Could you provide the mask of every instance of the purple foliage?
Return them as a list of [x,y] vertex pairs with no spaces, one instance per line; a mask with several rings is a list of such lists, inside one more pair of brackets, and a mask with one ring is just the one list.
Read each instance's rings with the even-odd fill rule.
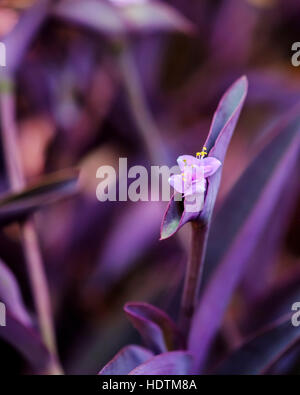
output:
[[165,352],[169,350],[180,349],[184,347],[183,340],[179,330],[176,326],[174,322],[170,319],[166,313],[155,307],[145,303],[127,303],[124,308],[124,310],[128,318],[132,323],[135,328],[139,331],[145,343],[151,349],[155,352],[160,353]]
[[153,357],[153,353],[150,351],[142,347],[134,345],[130,345],[125,347],[121,350],[118,353],[108,364],[103,367],[99,373],[99,375],[119,375],[128,374],[134,369],[138,366],[145,362],[149,360]]
[[[48,374],[151,375],[232,374],[288,374],[299,372],[300,350],[300,272],[299,268],[300,196],[300,52],[293,55],[292,44],[300,39],[298,0],[250,0],[192,1],[149,0],[137,1],[101,0],[25,0],[21,2],[8,1],[0,5],[0,42],[6,45],[6,66],[0,66],[0,119],[1,145],[0,182],[0,314],[0,355],[8,361],[0,372]],[[97,168],[109,165],[116,168],[121,157],[126,157],[130,166],[143,165],[151,174],[151,166],[179,165],[181,174],[169,176],[169,182],[174,189],[170,200],[126,201],[117,194],[115,201],[99,201]],[[113,187],[134,186],[134,181],[117,171]],[[191,197],[201,197],[201,203],[197,210],[189,211]]]

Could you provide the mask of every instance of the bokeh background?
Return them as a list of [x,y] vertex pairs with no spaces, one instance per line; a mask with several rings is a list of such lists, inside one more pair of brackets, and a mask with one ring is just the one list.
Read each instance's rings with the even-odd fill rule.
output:
[[[67,373],[96,373],[123,346],[130,343],[140,343],[140,339],[125,317],[123,306],[126,301],[148,301],[166,310],[175,318],[178,311],[179,292],[185,267],[189,234],[188,225],[182,229],[178,237],[159,242],[160,225],[166,202],[100,202],[96,200],[97,168],[104,165],[118,166],[118,157],[127,157],[129,165],[174,164],[179,154],[193,154],[202,148],[214,111],[221,96],[231,83],[243,74],[249,78],[249,93],[227,155],[216,210],[258,149],[261,138],[280,116],[300,100],[300,69],[291,64],[291,45],[300,39],[300,2],[296,0],[164,0],[194,25],[193,31],[181,32],[167,29],[138,29],[121,37],[108,31],[100,32],[55,16],[47,17],[35,34],[16,71],[17,119],[22,162],[28,184],[35,182],[46,174],[66,168],[75,167],[80,169],[80,190],[75,196],[39,211],[35,216],[53,304],[60,356]],[[297,208],[287,221],[285,235],[278,244],[265,282],[253,287],[252,291],[257,298],[263,290],[299,266],[300,200]],[[20,284],[26,304],[33,312],[33,303],[16,224],[0,229],[0,256],[14,272]],[[0,41],[11,33],[21,17],[33,4],[34,0],[0,0]],[[1,359],[5,362],[1,372],[26,373],[28,366],[12,347],[0,340]],[[224,334],[232,321],[237,322],[244,307],[238,296],[244,293],[241,286],[224,322]],[[8,190],[6,171],[1,153],[0,184],[3,194]]]

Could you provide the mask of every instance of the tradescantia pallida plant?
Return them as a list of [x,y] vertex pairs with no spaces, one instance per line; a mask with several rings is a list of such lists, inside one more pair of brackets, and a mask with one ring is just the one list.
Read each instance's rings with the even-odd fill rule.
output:
[[[144,345],[129,345],[121,349],[114,358],[101,369],[100,374],[188,374],[192,373],[243,374],[269,373],[275,371],[283,356],[293,352],[300,339],[299,327],[292,327],[289,313],[293,301],[299,300],[299,270],[291,273],[282,283],[273,285],[258,303],[245,307],[248,317],[242,317],[238,341],[233,343],[226,336],[226,316],[230,304],[239,294],[241,284],[247,282],[247,291],[257,287],[264,288],[267,276],[265,270],[278,240],[283,238],[299,191],[299,152],[300,110],[299,106],[286,115],[270,130],[261,137],[253,159],[212,217],[224,166],[227,149],[247,95],[247,79],[243,76],[231,86],[221,100],[212,122],[207,138],[197,140],[192,152],[200,151],[194,156],[181,152],[178,161],[182,174],[169,180],[175,191],[163,218],[159,246],[175,245],[177,231],[183,227],[192,229],[192,240],[186,272],[178,323],[162,310],[147,303],[129,302],[124,306],[125,315],[141,337]],[[17,138],[18,120],[15,109],[19,91],[18,76],[23,68],[22,60],[41,28],[53,22],[80,30],[80,38],[90,31],[86,39],[105,51],[103,42],[108,43],[110,61],[114,58],[127,99],[124,107],[130,111],[145,150],[153,162],[167,163],[165,150],[161,134],[148,109],[135,59],[135,35],[164,31],[175,31],[190,34],[196,28],[174,8],[162,1],[151,0],[40,0],[22,14],[15,28],[3,41],[7,46],[7,67],[0,80],[1,123],[2,141],[13,143],[8,150],[3,146],[11,192],[0,199],[0,226],[18,222],[22,227],[24,250],[28,254],[27,262],[30,276],[36,273],[30,269],[33,257],[40,255],[36,237],[31,226],[23,228],[33,213],[76,191],[77,171],[70,171],[54,174],[31,186],[19,182],[20,172],[14,173],[18,166],[14,152],[18,147],[18,139],[7,139],[14,134]],[[62,373],[54,342],[54,325],[52,336],[45,322],[53,313],[47,307],[47,299],[39,297],[38,288],[34,299],[34,311],[28,311],[28,298],[22,298],[23,284],[18,285],[17,277],[2,260],[0,266],[0,299],[7,307],[7,327],[0,327],[0,337],[17,349],[27,362],[26,368],[39,373]],[[108,275],[102,277],[97,286],[103,294],[111,288],[108,279],[119,280],[124,272],[124,262],[133,261],[145,247],[144,239],[153,239],[158,232],[161,216],[160,205],[136,205],[127,209],[124,216],[117,216],[113,235],[100,255],[101,274],[108,268]],[[260,78],[256,82],[250,67],[249,72],[253,96],[264,97],[281,105],[287,99],[289,88]],[[88,230],[97,234],[103,223],[103,218],[83,205],[73,227],[76,243]],[[222,54],[219,62],[209,58],[208,85],[201,80],[200,88],[211,86],[214,93],[222,80],[227,82],[230,75],[220,72],[223,67]],[[69,74],[77,58],[88,61],[87,73],[91,74],[94,53],[86,59],[81,54],[75,58],[73,49],[66,69]],[[77,372],[94,372],[80,348]],[[216,24],[220,37],[232,37],[232,29],[225,29],[220,17]],[[100,365],[95,346],[84,351],[93,365]],[[244,2],[230,2],[231,13],[237,11],[238,19],[244,21],[238,12],[245,7]],[[98,304],[93,317],[93,324],[98,316],[105,327],[106,316],[102,316]],[[115,337],[111,343],[123,344],[120,331],[111,331]],[[216,353],[213,347],[216,339],[228,348]],[[90,240],[85,236],[79,248],[91,250]],[[72,253],[71,272],[77,274],[76,260]],[[217,63],[219,76],[211,80],[211,75],[215,75],[212,65]],[[97,327],[96,331],[102,343],[109,343]],[[78,259],[86,266],[88,258],[80,252]],[[80,275],[80,287],[66,287],[86,292]],[[59,74],[54,69],[50,75],[52,83]],[[78,300],[82,314],[82,295],[78,295]],[[88,119],[99,110],[88,111]],[[136,299],[137,291],[125,300]],[[86,315],[84,320],[88,327],[91,323]],[[239,325],[240,314],[237,319],[230,322]],[[103,353],[100,358],[107,361],[107,354]],[[201,62],[201,76],[206,74]],[[104,309],[110,311],[114,301]],[[238,52],[235,46],[228,54]],[[170,263],[174,264],[175,248]],[[154,299],[152,292],[145,299]],[[30,248],[33,236],[35,248]],[[137,288],[128,281],[130,289]],[[82,133],[86,140],[89,134]],[[70,248],[74,247],[70,237]],[[221,14],[225,8],[219,7]],[[193,207],[194,200],[199,204]],[[84,96],[89,94],[83,89]],[[51,48],[47,48],[52,57]],[[159,282],[164,286],[164,279]]]
[[[212,214],[220,183],[222,169],[227,149],[247,94],[247,77],[242,77],[233,84],[222,98],[213,119],[210,131],[202,152],[195,157],[185,156],[177,158],[183,174],[169,180],[175,191],[164,216],[161,231],[161,240],[172,236],[183,226],[190,222],[192,226],[192,240],[183,293],[179,323],[175,324],[167,314],[156,307],[145,303],[133,302],[125,304],[125,314],[140,334],[146,347],[131,345],[123,348],[99,373],[104,375],[117,374],[192,374],[207,373],[209,352],[221,326],[226,309],[235,290],[250,269],[251,258],[261,251],[260,242],[264,231],[273,232],[268,227],[277,210],[278,204],[284,198],[287,176],[295,173],[299,165],[300,127],[299,105],[284,116],[260,141],[260,150],[235,184],[212,222]],[[280,299],[260,331],[243,340],[235,350],[229,350],[225,359],[209,371],[216,374],[262,374],[272,372],[282,357],[300,341],[300,327],[291,326],[289,298],[278,298],[276,287],[269,298]],[[289,194],[285,201],[286,209],[282,214],[278,212],[278,223],[282,224],[283,218],[293,206],[299,190],[299,184],[295,177],[290,177]],[[202,195],[200,209],[193,212],[188,210],[186,198],[198,193]],[[192,172],[195,166],[202,168],[196,177]],[[220,246],[216,251],[215,238],[221,239]],[[175,198],[178,193],[182,194],[183,202]],[[198,291],[203,276],[201,297]],[[274,314],[280,310],[282,317]],[[210,164],[214,165],[209,169],[205,166]],[[206,152],[209,161],[205,162]]]
[[[148,346],[152,345],[151,349],[156,352],[160,352],[159,356],[154,357],[155,361],[154,366],[161,364],[162,369],[165,364],[168,366],[170,360],[174,361],[174,370],[165,373],[174,373],[187,374],[192,367],[193,354],[187,351],[176,352],[171,350],[186,348],[187,336],[192,318],[198,290],[201,273],[201,264],[203,260],[212,213],[221,179],[221,172],[227,149],[246,97],[248,84],[246,77],[242,77],[234,83],[221,100],[213,119],[209,134],[202,150],[194,157],[187,155],[180,156],[177,161],[182,173],[171,177],[168,181],[175,191],[169,203],[162,221],[161,234],[161,240],[171,237],[186,223],[191,222],[193,231],[192,237],[191,254],[188,263],[180,315],[179,328],[161,311],[147,304],[133,303],[125,305],[125,312]],[[133,351],[126,348],[108,365],[116,375],[115,362],[120,358],[131,358]],[[181,334],[181,348],[178,342],[170,342],[170,338],[178,337],[175,333]],[[150,372],[147,368],[149,362],[150,366],[154,363],[150,359],[145,362],[143,372]],[[110,371],[106,366],[100,373]],[[183,201],[177,198],[183,197]]]
[[[221,100],[214,116],[210,130],[202,152],[197,154],[200,158],[193,159],[183,156],[178,158],[179,164],[183,159],[186,168],[191,163],[200,170],[196,171],[201,174],[199,183],[203,185],[203,189],[200,193],[196,193],[184,198],[183,207],[177,203],[174,193],[163,219],[161,231],[161,240],[170,237],[188,222],[192,222],[192,242],[181,306],[181,327],[184,332],[188,333],[200,282],[202,262],[204,257],[208,234],[212,215],[221,179],[222,165],[224,161],[228,146],[238,119],[247,94],[248,83],[246,77],[242,77],[227,91]],[[200,201],[200,205],[189,207],[192,199]],[[207,155],[207,159],[203,157]]]

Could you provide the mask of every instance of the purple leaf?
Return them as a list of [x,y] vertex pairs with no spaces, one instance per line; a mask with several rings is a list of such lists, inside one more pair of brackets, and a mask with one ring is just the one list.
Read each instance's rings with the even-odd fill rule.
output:
[[132,375],[186,375],[190,374],[191,369],[193,361],[193,356],[189,353],[185,351],[174,351],[161,354],[154,357],[132,370],[129,374]]
[[194,31],[193,25],[174,8],[165,3],[151,0],[151,1],[138,4],[133,4],[123,8],[122,12],[129,25],[135,30],[140,31],[170,30],[175,30],[182,31],[186,33],[190,33]]
[[51,356],[32,326],[32,322],[30,317],[24,306],[19,287],[14,275],[6,265],[0,261],[0,301],[4,303],[6,311],[6,326],[0,326],[0,336],[18,350],[32,366],[35,370],[41,372],[47,368],[51,361]]
[[2,40],[6,47],[6,67],[4,70],[5,74],[7,69],[10,72],[15,72],[18,68],[21,61],[35,34],[47,17],[50,1],[48,0],[39,0],[31,7],[23,13],[14,29]]
[[227,359],[219,366],[216,372],[218,374],[245,374],[250,375],[261,374],[267,371],[289,350],[298,342],[300,341],[300,326],[296,327],[292,325],[290,316],[270,326],[248,341],[238,349]]
[[28,326],[32,325],[31,319],[24,305],[18,283],[14,275],[8,267],[0,260],[0,301],[4,303],[6,307],[23,325]]
[[59,17],[89,28],[94,29],[100,32],[111,33],[122,33],[126,31],[125,21],[123,19],[117,8],[112,5],[109,1],[89,0],[63,0],[56,5],[53,12],[55,16]]
[[276,320],[290,312],[292,304],[296,301],[300,300],[300,271],[297,266],[284,276],[280,275],[280,278],[274,283],[272,287],[267,288],[263,294],[251,305],[249,307],[245,313],[245,318],[242,326],[246,333],[252,333],[257,331],[262,327]]
[[184,202],[176,201],[175,199],[178,194],[174,193],[171,198],[166,209],[162,222],[160,232],[160,240],[166,239],[170,237],[174,234],[187,222],[196,216],[191,213],[186,213],[184,209]]
[[52,358],[50,354],[42,342],[38,334],[30,327],[25,325],[13,314],[7,308],[6,315],[6,326],[0,326],[0,337],[7,341],[10,344],[17,349],[32,366],[37,372],[41,372],[45,371],[51,362]]
[[129,31],[140,32],[162,30],[177,30],[187,32],[193,31],[192,24],[175,10],[171,6],[155,1],[150,3],[134,4],[123,6],[117,6],[108,1],[94,0],[65,0],[58,3],[54,10],[54,15],[60,18],[63,18],[88,28],[93,29],[102,33],[115,34],[123,34]]
[[232,190],[222,208],[214,224],[211,234],[211,240],[218,240],[218,249],[212,243],[207,254],[206,265],[222,262],[215,270],[210,281],[204,290],[201,300],[194,318],[189,340],[189,349],[196,353],[196,367],[202,369],[210,346],[220,326],[224,312],[236,287],[241,279],[252,253],[263,234],[266,225],[274,212],[274,209],[280,200],[284,203],[284,194],[288,192],[288,185],[289,175],[295,171],[299,155],[300,125],[299,108],[296,108],[286,117],[279,124],[268,137],[269,142],[264,146],[253,161],[242,175]]
[[[279,253],[288,230],[291,218],[295,210],[299,193],[299,179],[298,174],[294,173],[289,175],[289,193],[285,195],[285,201],[283,206],[280,200],[274,209],[274,213],[266,224],[265,227],[264,237],[260,240],[251,257],[244,273],[241,285],[241,289],[246,303],[253,303],[264,294],[269,287],[272,280],[276,265],[278,261]],[[256,276],[259,271],[260,275]]]
[[49,204],[56,202],[61,199],[72,195],[75,193],[78,179],[78,172],[73,170],[68,171],[64,171],[44,177],[38,184],[27,188],[20,192],[10,194],[0,200],[0,224],[3,225],[22,219],[29,214]]
[[[225,159],[226,152],[246,97],[248,86],[247,77],[241,77],[229,88],[222,98],[214,115],[209,134],[204,145],[209,153],[208,157],[212,156],[218,159],[223,163]],[[175,201],[175,194],[171,199],[162,222],[161,233],[161,239],[165,239],[171,236],[186,223],[197,218],[204,226],[208,226],[212,215],[221,179],[222,171],[221,167],[214,175],[210,177],[203,209],[200,214],[196,213],[187,212],[184,207],[184,203]]]
[[165,352],[171,350],[183,348],[183,342],[180,334],[175,324],[166,313],[156,307],[146,303],[131,302],[126,304],[124,308],[128,318],[141,335],[146,345],[152,350],[157,353]]
[[153,353],[150,351],[142,347],[134,345],[129,345],[120,350],[112,360],[106,364],[98,374],[101,375],[127,375],[132,370],[141,364],[153,357]]
[[[234,131],[240,115],[241,110],[245,101],[248,89],[248,83],[247,79],[244,75],[234,83],[227,91],[222,98],[214,115],[212,123],[208,137],[204,145],[210,154],[207,156],[212,156],[218,159],[224,164],[226,153]],[[206,224],[209,223],[213,210],[220,184],[222,172],[222,166],[209,180],[209,186],[208,188],[204,207],[200,214],[200,221]]]

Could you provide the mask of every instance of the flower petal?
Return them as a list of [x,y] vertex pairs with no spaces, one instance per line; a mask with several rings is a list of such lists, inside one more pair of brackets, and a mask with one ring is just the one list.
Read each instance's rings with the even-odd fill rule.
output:
[[194,193],[185,197],[184,204],[184,206],[185,212],[190,213],[199,213],[202,209],[204,205],[204,192],[200,192],[198,193]]
[[200,166],[201,164],[201,160],[191,155],[182,155],[177,158],[177,162],[181,170],[183,171],[185,170],[185,166],[189,166],[193,165]]
[[204,193],[206,189],[206,182],[205,178],[201,178],[203,179],[193,181],[192,185],[188,188],[186,189],[184,193],[184,197],[189,196],[196,193],[200,193],[204,194]]
[[196,182],[200,182],[200,181],[205,184],[204,171],[204,166],[202,166],[192,165],[192,166],[188,168],[191,169],[191,181],[195,183]]
[[222,165],[221,161],[213,157],[207,157],[202,160],[204,168],[204,177],[206,178],[214,174],[219,168]]
[[191,175],[187,174],[188,175],[179,175],[178,174],[171,176],[168,180],[169,184],[175,189],[176,192],[183,193],[190,188],[192,180],[191,179]]

